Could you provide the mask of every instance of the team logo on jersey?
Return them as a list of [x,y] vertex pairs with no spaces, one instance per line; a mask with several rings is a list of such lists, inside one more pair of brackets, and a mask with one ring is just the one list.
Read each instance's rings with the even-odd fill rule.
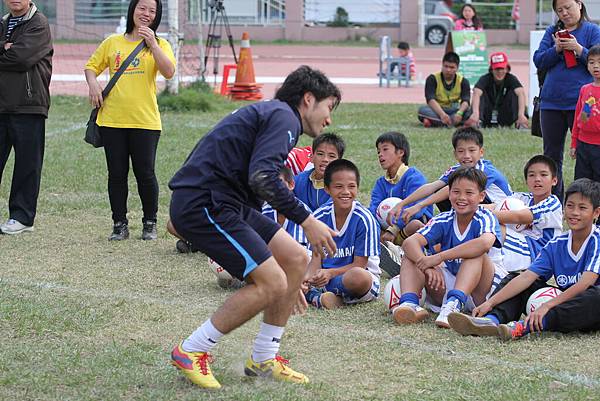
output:
[[579,279],[581,277],[582,273],[581,272],[579,273],[571,276],[571,275],[567,276],[567,275],[562,274],[556,277],[556,281],[557,283],[560,287],[564,287],[568,285],[572,285],[576,283]]
[[290,144],[293,143],[294,138],[292,133],[289,129],[287,132],[287,133],[289,137],[289,142]]

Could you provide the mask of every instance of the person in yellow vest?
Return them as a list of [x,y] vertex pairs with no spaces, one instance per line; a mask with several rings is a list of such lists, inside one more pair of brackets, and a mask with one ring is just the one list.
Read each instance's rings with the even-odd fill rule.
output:
[[449,52],[444,55],[442,62],[442,68],[441,72],[429,75],[426,81],[425,88],[425,96],[427,105],[421,106],[418,111],[418,119],[422,122],[425,127],[457,126],[461,125],[469,118],[471,113],[470,107],[470,85],[467,79],[457,72],[460,62],[459,56],[453,52]]

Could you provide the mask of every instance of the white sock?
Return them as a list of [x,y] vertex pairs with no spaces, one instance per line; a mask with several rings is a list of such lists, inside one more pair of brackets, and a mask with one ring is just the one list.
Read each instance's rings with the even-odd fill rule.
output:
[[208,319],[199,327],[183,342],[182,347],[185,352],[209,352],[217,343],[224,334],[215,328],[210,319]]
[[284,331],[284,327],[275,326],[261,322],[260,330],[255,340],[252,358],[254,362],[263,362],[267,360],[275,358],[275,357],[279,350],[280,345],[280,341]]

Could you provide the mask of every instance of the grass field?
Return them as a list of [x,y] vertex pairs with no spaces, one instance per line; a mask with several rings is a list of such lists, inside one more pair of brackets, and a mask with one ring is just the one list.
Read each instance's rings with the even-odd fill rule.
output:
[[[282,355],[291,359],[294,367],[308,374],[312,382],[306,387],[243,379],[242,365],[250,350],[260,320],[256,319],[227,337],[215,348],[214,372],[224,386],[222,391],[208,393],[189,384],[168,364],[171,347],[190,333],[229,295],[219,288],[202,255],[177,255],[173,239],[165,231],[169,198],[167,183],[197,141],[218,119],[237,106],[224,104],[211,113],[163,113],[164,134],[159,145],[157,171],[161,187],[158,242],[141,242],[141,208],[131,176],[130,215],[132,238],[119,244],[106,241],[112,225],[106,190],[106,170],[103,153],[82,142],[84,123],[90,110],[81,98],[55,98],[48,123],[44,172],[35,232],[13,237],[0,235],[0,400],[171,400],[175,399],[258,400],[600,400],[599,335],[544,335],[506,344],[489,338],[467,338],[437,328],[430,322],[401,328],[393,323],[380,301],[332,312],[311,310],[305,317],[292,317],[282,344]],[[453,162],[449,130],[425,130],[416,126],[416,106],[344,104],[334,113],[332,130],[341,134],[348,143],[346,157],[355,161],[363,174],[361,201],[368,203],[370,187],[381,174],[374,149],[375,138],[384,131],[399,130],[408,135],[412,147],[411,162],[434,180]],[[490,130],[485,132],[486,154],[505,174],[516,190],[524,190],[522,167],[528,157],[541,151],[541,141],[524,131]],[[0,219],[6,219],[12,157],[0,190]],[[574,167],[569,160],[565,169],[569,182]]]

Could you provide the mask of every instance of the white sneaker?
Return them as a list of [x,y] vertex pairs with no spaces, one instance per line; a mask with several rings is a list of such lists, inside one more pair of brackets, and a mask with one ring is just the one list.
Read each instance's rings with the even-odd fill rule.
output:
[[19,234],[23,232],[29,232],[34,230],[33,226],[27,226],[14,219],[8,219],[5,223],[0,226],[0,231],[4,234],[12,235]]
[[458,313],[461,311],[460,302],[456,299],[447,302],[441,307],[441,311],[435,321],[435,323],[438,327],[445,328],[451,328],[448,321],[448,317],[450,313]]
[[411,324],[420,322],[426,319],[429,314],[426,310],[419,306],[409,302],[404,302],[392,310],[392,313],[394,321],[399,324]]

